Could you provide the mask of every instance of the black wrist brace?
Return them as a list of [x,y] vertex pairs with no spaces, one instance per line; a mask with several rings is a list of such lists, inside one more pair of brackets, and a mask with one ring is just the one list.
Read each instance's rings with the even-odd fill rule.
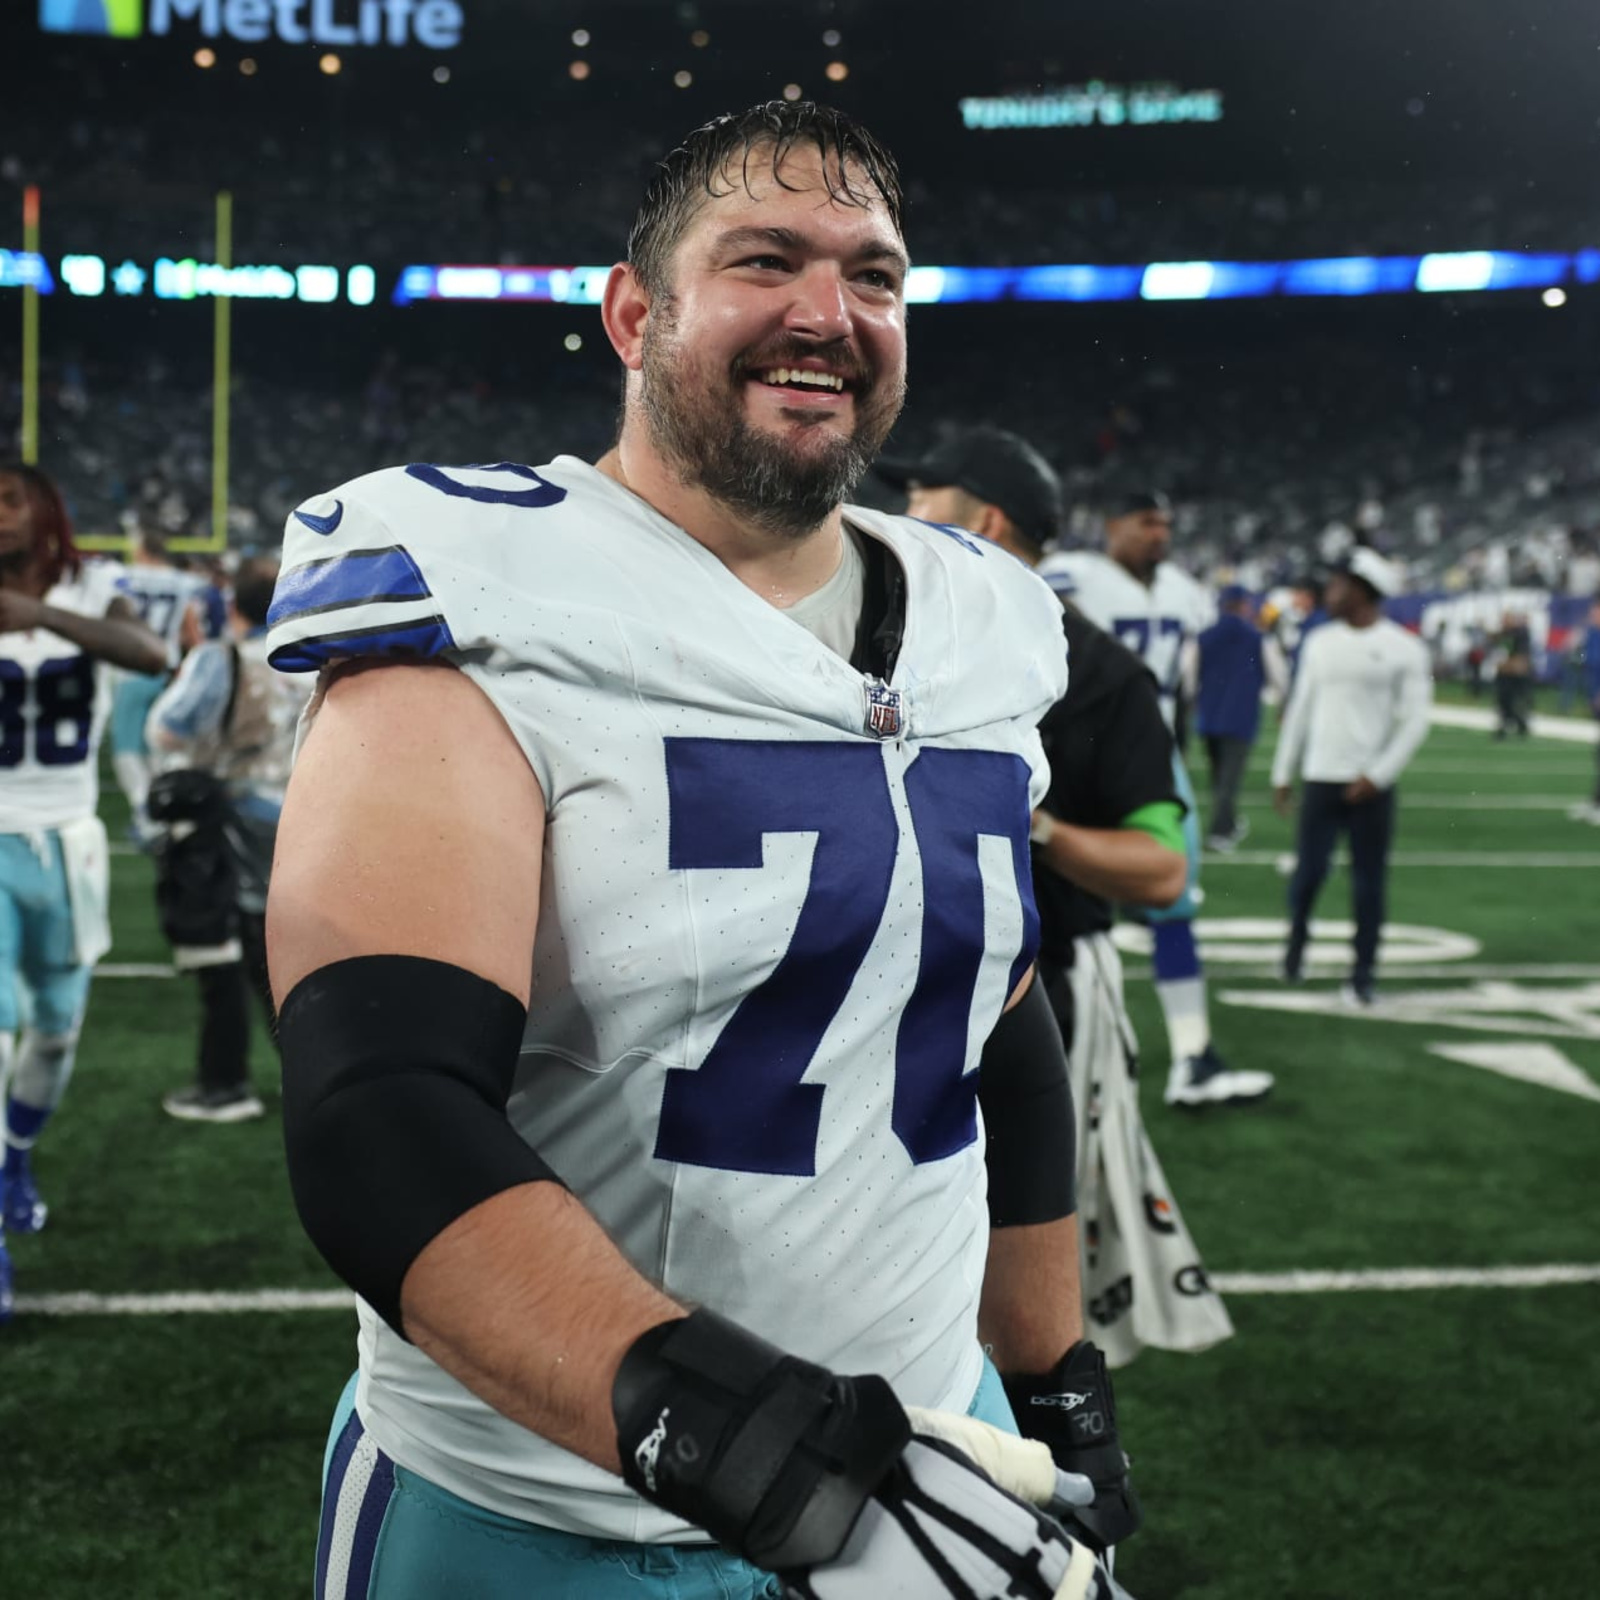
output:
[[336,962],[307,975],[285,998],[279,1021],[283,1071],[284,1139],[292,1191],[303,1227],[331,1267],[403,1338],[399,1290],[412,1261],[437,1234],[472,1207],[505,1189],[536,1180],[561,1182],[508,1122],[505,1114],[527,1014],[519,1001],[482,977],[445,963],[409,956],[372,956]]
[[1128,1477],[1128,1464],[1118,1436],[1114,1395],[1103,1355],[1093,1343],[1083,1339],[1074,1345],[1049,1373],[1041,1375],[1004,1375],[1002,1381],[1022,1435],[1046,1443],[1058,1468],[1089,1477],[1097,1489],[1093,1506],[1073,1510],[1072,1521],[1082,1527],[1088,1541],[1101,1551],[1134,1533],[1143,1521],[1138,1499]]
[[837,1556],[874,1487],[887,1475],[911,1438],[910,1423],[887,1381],[879,1377],[844,1378],[787,1354],[728,1321],[704,1309],[649,1329],[628,1349],[613,1387],[613,1408],[625,1481],[648,1499],[699,1527],[763,1570],[809,1567]]
[[1022,999],[998,1020],[981,1054],[978,1096],[985,1124],[990,1222],[993,1227],[1046,1223],[1075,1213],[1076,1122],[1067,1062],[1060,1031],[1037,973]]

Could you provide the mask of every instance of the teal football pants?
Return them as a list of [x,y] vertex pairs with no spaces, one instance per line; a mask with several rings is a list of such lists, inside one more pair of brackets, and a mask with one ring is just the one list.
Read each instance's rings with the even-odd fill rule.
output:
[[170,680],[167,674],[148,675],[131,673],[118,679],[113,692],[110,730],[112,753],[143,755],[149,752],[144,735],[149,711]]
[[[337,1406],[325,1458],[323,1504],[316,1565],[315,1600],[582,1600],[775,1600],[782,1592],[777,1580],[717,1546],[645,1545],[573,1535],[506,1517],[470,1504],[391,1461],[367,1436],[354,1409],[355,1377],[351,1378]],[[968,1414],[1015,1433],[1015,1422],[998,1375],[988,1360]]]
[[[43,1035],[67,1035],[77,1027],[87,998],[90,969],[77,963],[72,915],[59,836],[54,830],[34,834],[0,834],[0,1031],[13,1032],[26,1023]],[[32,1010],[25,1015],[18,977],[26,986]]]

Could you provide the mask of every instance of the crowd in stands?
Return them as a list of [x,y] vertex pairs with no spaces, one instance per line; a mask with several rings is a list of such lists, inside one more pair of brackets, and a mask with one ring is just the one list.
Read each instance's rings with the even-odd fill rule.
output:
[[[331,126],[321,119],[249,116],[230,124],[196,106],[169,105],[160,119],[85,110],[62,121],[20,121],[0,136],[0,195],[28,181],[42,186],[51,249],[62,252],[212,258],[213,192],[226,185],[235,195],[234,259],[243,262],[457,262],[560,264],[608,262],[617,254],[660,141],[577,118],[475,122],[457,134],[435,120],[442,106],[425,96],[400,97],[380,125]],[[1540,187],[1479,179],[1428,183],[1348,179],[1273,183],[1111,187],[1082,174],[1045,188],[942,171],[914,173],[908,186],[907,233],[918,260],[958,265],[1213,259],[1259,259],[1480,249],[1576,249],[1600,245],[1600,207],[1589,187],[1562,185],[1560,173]]]
[[[1176,499],[1184,559],[1196,572],[1270,588],[1361,538],[1405,559],[1415,584],[1447,589],[1531,587],[1576,594],[1599,588],[1600,397],[1586,371],[1549,358],[1504,365],[1493,383],[1476,382],[1505,333],[1480,329],[1433,350],[1424,364],[1389,346],[1310,335],[1287,349],[1260,344],[1219,364],[1208,349],[1139,358],[1073,359],[1071,381],[1037,377],[995,387],[977,369],[1026,367],[1023,349],[924,349],[896,446],[920,451],[944,422],[981,416],[1034,438],[1064,472],[1073,502],[1068,540],[1092,539],[1096,506],[1130,487],[1161,486]],[[570,359],[547,332],[524,366],[384,354],[363,381],[331,378],[319,385],[237,372],[232,413],[232,541],[242,547],[272,545],[288,511],[311,491],[391,461],[541,460],[559,451],[595,456],[609,444],[617,399],[616,380],[595,329],[596,352]],[[89,358],[47,363],[41,436],[85,531],[112,532],[140,521],[173,536],[208,532],[211,518],[209,374],[180,371],[156,354],[133,366]],[[0,388],[0,427],[15,435],[17,394]],[[486,319],[538,316],[507,308],[483,310]]]

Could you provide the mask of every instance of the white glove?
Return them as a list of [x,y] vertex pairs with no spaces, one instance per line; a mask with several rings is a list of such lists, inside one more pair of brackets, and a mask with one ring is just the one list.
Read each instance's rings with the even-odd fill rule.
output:
[[961,1450],[1002,1489],[1054,1514],[1093,1503],[1095,1488],[1086,1475],[1070,1473],[1056,1467],[1049,1449],[1042,1441],[1026,1439],[964,1414],[907,1406],[906,1411],[915,1433],[941,1439]]
[[[783,1574],[788,1594],[803,1600],[1115,1600],[1120,1594],[1097,1558],[1027,1500],[1000,1486],[974,1464],[974,1451],[988,1456],[1009,1479],[1049,1498],[1055,1493],[1055,1470],[1046,1450],[963,1417],[912,1411],[915,1434],[892,1474],[869,1497],[839,1557],[801,1574]],[[950,1433],[962,1437],[959,1445],[945,1442]]]

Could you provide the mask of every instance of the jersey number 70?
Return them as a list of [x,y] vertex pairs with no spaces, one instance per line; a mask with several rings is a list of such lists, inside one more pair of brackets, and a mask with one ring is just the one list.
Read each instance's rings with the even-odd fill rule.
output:
[[[812,833],[817,837],[805,897],[789,946],[769,976],[740,1003],[698,1068],[667,1071],[655,1155],[661,1159],[719,1169],[805,1176],[814,1174],[825,1086],[801,1081],[868,953],[887,905],[899,832],[881,751],[875,746],[828,742],[668,738],[669,867],[761,869],[766,833]],[[914,1163],[938,1161],[976,1140],[976,1074],[964,1071],[970,1016],[984,951],[984,888],[977,847],[980,834],[1009,839],[1023,917],[1023,948],[1011,970],[1010,990],[1030,961],[1038,928],[1027,849],[1028,769],[1021,757],[1001,752],[928,748],[907,769],[905,786],[923,878],[924,911],[917,979],[901,1015],[896,1047],[892,1128]]]

